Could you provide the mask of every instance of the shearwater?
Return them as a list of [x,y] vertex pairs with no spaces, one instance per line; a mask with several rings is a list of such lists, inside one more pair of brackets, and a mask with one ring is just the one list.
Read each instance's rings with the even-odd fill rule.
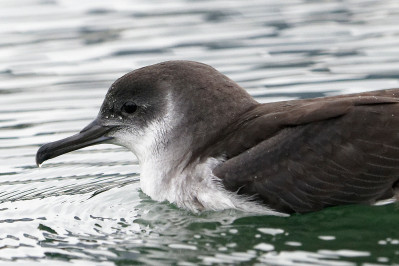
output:
[[167,201],[192,211],[234,209],[265,214],[282,215],[315,211],[331,206],[356,203],[373,204],[381,200],[394,199],[399,185],[399,89],[385,90],[348,95],[260,104],[235,82],[208,65],[189,61],[169,61],[141,68],[124,75],[113,83],[107,94],[96,119],[76,135],[44,145],[37,151],[36,160],[38,166],[47,160],[68,152],[99,143],[110,143],[126,147],[136,155],[141,165],[140,184],[142,191],[157,201]]

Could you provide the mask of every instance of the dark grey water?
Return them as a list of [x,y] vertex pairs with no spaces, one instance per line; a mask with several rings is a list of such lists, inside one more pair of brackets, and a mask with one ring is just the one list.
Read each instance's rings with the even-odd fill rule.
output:
[[1,0],[0,8],[0,263],[15,261],[30,265],[34,263],[68,263],[90,265],[143,263],[156,265],[161,264],[263,263],[276,265],[303,264],[344,265],[353,264],[399,264],[399,211],[397,205],[335,207],[316,213],[285,218],[263,216],[255,217],[232,211],[194,215],[168,204],[154,202],[139,191],[140,170],[134,155],[114,146],[102,145],[74,152],[48,162],[39,170],[34,164],[34,155],[41,144],[65,137],[79,130],[95,117],[105,94],[112,81],[132,69],[165,60],[184,59],[199,61],[212,65],[238,82],[260,101],[264,102],[399,87],[399,0],[306,1],[302,0],[206,1],[143,1],[11,0]]

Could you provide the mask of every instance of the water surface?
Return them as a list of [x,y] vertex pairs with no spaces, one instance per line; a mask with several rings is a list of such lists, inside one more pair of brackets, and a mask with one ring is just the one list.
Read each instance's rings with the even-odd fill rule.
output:
[[0,124],[0,262],[45,263],[96,265],[143,263],[158,265],[162,263],[173,264],[252,263],[280,265],[320,264],[327,265],[374,264],[399,264],[399,211],[397,205],[334,207],[315,213],[287,218],[264,216],[258,217],[234,211],[212,212],[195,215],[166,203],[154,202],[139,190],[140,171],[135,156],[122,148],[106,145],[90,147],[49,161],[40,169],[34,165],[34,157],[39,145],[74,134],[95,117],[108,87],[116,78],[136,68],[165,60],[182,59],[199,61],[212,65],[239,83],[261,102],[324,96],[388,88],[399,87],[399,2],[395,0],[377,1],[312,1],[298,0],[276,1],[261,0],[247,1],[191,1],[187,0],[157,1],[119,0],[115,1],[39,0],[4,1],[0,3]]

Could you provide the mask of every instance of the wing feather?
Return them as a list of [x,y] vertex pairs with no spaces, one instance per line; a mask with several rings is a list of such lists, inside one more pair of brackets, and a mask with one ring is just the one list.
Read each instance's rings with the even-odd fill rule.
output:
[[300,213],[318,210],[330,206],[355,203],[373,203],[379,200],[394,196],[394,187],[399,181],[399,107],[398,98],[398,90],[388,92],[384,95],[374,97],[370,92],[365,96],[334,97],[319,101],[313,100],[281,103],[281,105],[263,106],[248,112],[245,119],[230,128],[231,132],[228,138],[220,141],[214,146],[219,149],[228,143],[235,147],[225,151],[228,160],[214,170],[215,175],[219,177],[226,188],[244,194],[255,195],[266,204],[278,211]]

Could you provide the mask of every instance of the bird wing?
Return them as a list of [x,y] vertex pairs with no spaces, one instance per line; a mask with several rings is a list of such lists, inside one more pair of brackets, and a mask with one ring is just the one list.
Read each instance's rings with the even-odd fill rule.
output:
[[244,118],[238,124],[232,125],[227,138],[218,142],[215,147],[228,147],[225,151],[227,159],[224,163],[214,169],[214,174],[220,178],[226,189],[247,195],[255,195],[273,209],[288,213],[296,212],[301,213],[319,210],[328,206],[355,203],[373,203],[378,200],[394,197],[394,187],[398,184],[399,174],[399,90],[390,90],[371,93],[269,104],[262,105],[246,113]]

